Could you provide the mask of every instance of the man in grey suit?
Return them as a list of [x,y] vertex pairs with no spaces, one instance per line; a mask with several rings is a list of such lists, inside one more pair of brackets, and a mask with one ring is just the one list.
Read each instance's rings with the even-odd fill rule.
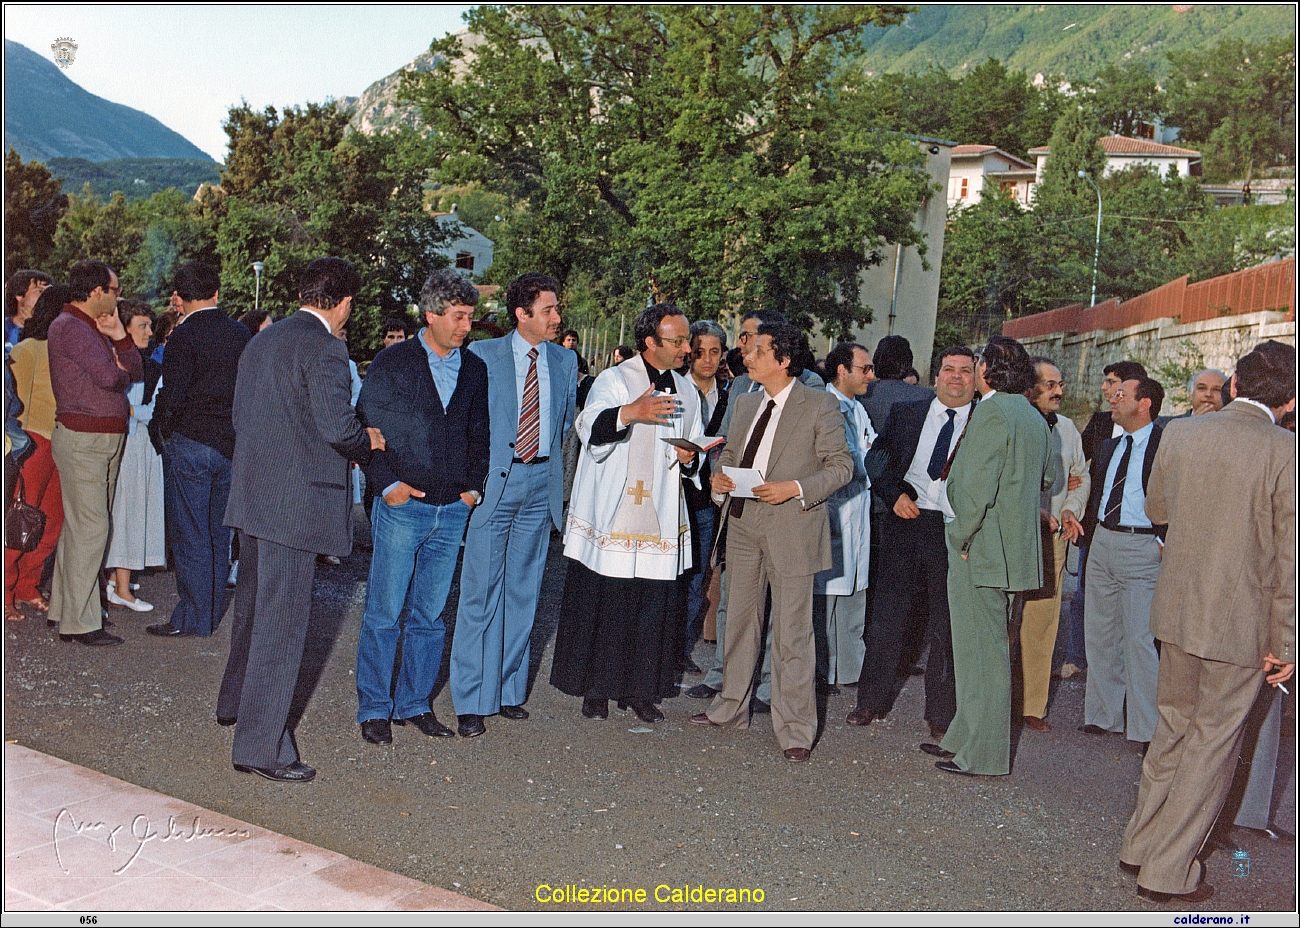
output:
[[563,517],[563,441],[574,417],[577,354],[552,342],[561,322],[558,306],[559,282],[547,275],[531,271],[514,279],[506,290],[507,323],[515,332],[505,337],[473,343],[469,349],[487,364],[491,437],[489,469],[482,502],[474,509],[466,536],[457,619],[451,654],[450,685],[461,737],[475,737],[487,731],[482,717],[497,714],[512,720],[526,719],[530,640],[546,562],[551,525],[560,530]]
[[745,361],[750,378],[764,389],[738,397],[734,425],[711,482],[717,501],[737,488],[723,468],[757,469],[764,479],[750,499],[732,498],[726,508],[730,626],[725,637],[723,686],[706,712],[691,717],[693,723],[735,728],[748,728],[754,671],[761,646],[766,587],[771,584],[772,723],[785,759],[796,763],[808,760],[817,728],[815,689],[815,644],[812,620],[814,575],[832,566],[831,533],[825,500],[852,479],[853,465],[839,404],[829,393],[795,382],[801,368],[795,358],[802,334],[788,323],[763,323],[747,351]]
[[241,565],[236,592],[230,654],[217,701],[218,723],[235,726],[232,754],[234,769],[283,782],[308,782],[316,770],[301,763],[287,721],[305,644],[317,554],[344,556],[351,552],[352,531],[349,462],[367,463],[372,450],[385,448],[380,430],[364,428],[350,405],[350,376],[345,346],[335,335],[345,325],[361,282],[356,269],[343,259],[328,257],[309,262],[300,279],[301,309],[289,319],[265,330],[241,355],[233,405],[235,447],[225,524],[241,532]]
[[935,767],[951,774],[1002,775],[1010,772],[1011,671],[1008,630],[1012,593],[1042,587],[1042,562],[1039,510],[1040,491],[1051,487],[1050,434],[1046,421],[1023,394],[1035,381],[1033,367],[1023,347],[1013,339],[994,335],[984,349],[976,369],[976,385],[982,395],[953,454],[947,476],[947,496],[951,511],[946,530],[949,557],[948,594],[951,619],[957,706],[956,715],[939,745],[922,744],[921,751],[940,758]]
[[[1199,904],[1214,894],[1198,855],[1229,791],[1248,714],[1263,685],[1277,686],[1292,678],[1295,666],[1296,574],[1296,438],[1274,424],[1296,405],[1296,348],[1269,340],[1239,360],[1230,388],[1235,399],[1220,411],[1191,417],[1169,428],[1157,452],[1148,483],[1145,507],[1151,522],[1168,524],[1167,540],[1151,607],[1151,632],[1160,642],[1157,726],[1144,762],[1136,805],[1120,850],[1120,869],[1137,875],[1138,895],[1160,902]],[[1215,493],[1206,493],[1206,474],[1214,475]]]

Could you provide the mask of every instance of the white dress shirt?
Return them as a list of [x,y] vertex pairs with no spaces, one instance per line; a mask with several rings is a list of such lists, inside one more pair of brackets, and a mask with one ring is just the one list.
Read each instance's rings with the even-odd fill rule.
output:
[[[940,432],[948,417],[950,407],[955,414],[953,421],[954,427],[945,458],[950,457],[955,446],[966,426],[971,410],[971,404],[967,403],[955,408],[946,406],[936,397],[931,403],[920,435],[916,452],[904,478],[917,492],[916,504],[919,509],[940,511],[950,518],[954,517],[946,492],[946,480],[934,480],[929,477],[928,468]],[[886,501],[889,506],[894,501]]]

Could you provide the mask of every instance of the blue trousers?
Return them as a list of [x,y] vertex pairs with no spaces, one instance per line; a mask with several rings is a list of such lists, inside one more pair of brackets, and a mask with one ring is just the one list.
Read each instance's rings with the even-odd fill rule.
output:
[[171,529],[171,544],[174,557],[178,602],[171,616],[170,623],[186,635],[210,636],[218,626],[224,610],[226,580],[228,575],[231,531],[222,524],[229,496],[231,477],[231,461],[213,448],[179,434],[173,434],[164,445],[164,458],[170,481],[165,482],[165,501],[166,517]]
[[457,714],[496,715],[502,705],[521,706],[527,699],[530,641],[546,563],[551,523],[548,464],[527,465],[514,463],[499,501],[487,518],[470,526],[466,536],[459,602],[451,654],[450,687]]
[[[371,517],[373,549],[365,607],[357,654],[358,723],[371,719],[410,718],[430,711],[430,699],[441,664],[446,630],[442,616],[470,510],[461,500],[441,506],[424,503],[415,498],[395,507],[376,497]],[[394,691],[393,680],[399,638],[402,645],[402,658]],[[400,620],[407,605],[404,629]]]
[[694,546],[693,555],[696,559],[690,574],[687,596],[686,633],[684,637],[684,656],[689,659],[696,643],[702,635],[704,618],[703,613],[704,599],[707,591],[703,589],[703,582],[712,549],[716,511],[712,506],[704,509],[690,512],[692,535],[697,542]]

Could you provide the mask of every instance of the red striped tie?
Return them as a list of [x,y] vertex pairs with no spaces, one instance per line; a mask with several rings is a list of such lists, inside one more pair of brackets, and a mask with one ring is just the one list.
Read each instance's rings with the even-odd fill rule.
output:
[[538,348],[534,347],[528,353],[530,364],[526,378],[516,443],[517,455],[526,463],[530,463],[538,455],[540,432],[540,416],[539,385],[537,373]]

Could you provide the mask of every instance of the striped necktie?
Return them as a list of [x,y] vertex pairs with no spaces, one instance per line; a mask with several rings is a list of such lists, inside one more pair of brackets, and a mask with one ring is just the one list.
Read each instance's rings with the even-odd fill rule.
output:
[[537,372],[538,349],[534,347],[528,353],[530,364],[526,377],[516,444],[516,452],[519,458],[526,463],[531,463],[538,453],[540,433],[540,413],[539,384]]

